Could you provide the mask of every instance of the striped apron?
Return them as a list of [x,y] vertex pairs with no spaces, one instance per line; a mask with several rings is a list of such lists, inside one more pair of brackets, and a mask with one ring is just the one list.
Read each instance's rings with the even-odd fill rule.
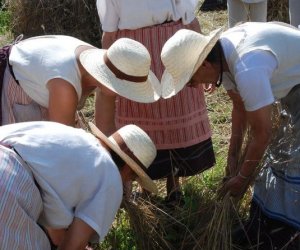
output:
[[[134,102],[120,96],[117,101],[116,122],[117,128],[127,124],[134,123],[146,131],[155,144],[158,149],[170,149],[187,147],[198,143],[211,137],[211,131],[206,106],[203,88],[199,84],[199,88],[192,88],[186,87],[175,96],[166,100],[160,99],[156,102],[147,104]],[[148,49],[152,59],[151,69],[160,81],[164,68],[160,56],[161,50],[165,42],[178,30],[185,26],[180,21],[142,28],[135,30],[120,30],[117,37],[127,37],[141,42]]]
[[[158,150],[157,158],[149,168],[147,172],[152,179],[159,179],[170,175],[185,176],[194,175],[213,166],[215,162],[215,158],[211,140],[211,130],[207,113],[204,92],[200,84],[198,88],[192,88],[186,87],[175,96],[165,100],[160,98],[157,102],[148,104],[134,102],[122,97],[118,97],[116,104],[116,124],[117,128],[133,123],[142,128],[150,137],[154,142]],[[160,80],[164,71],[164,67],[160,58],[161,50],[164,44],[175,32],[185,27],[180,21],[175,22],[170,22],[154,26],[145,27],[135,30],[122,30],[118,31],[118,38],[125,37],[133,39],[143,44],[149,51],[152,60],[151,69]]]
[[[2,123],[1,125],[13,124],[14,123],[32,121],[45,121],[49,120],[48,115],[48,109],[40,105],[28,96],[22,88],[16,81],[9,68],[7,67],[5,71],[3,80],[1,104]],[[87,128],[83,120],[84,117],[81,117],[77,111],[75,117],[75,127],[80,128]]]
[[4,74],[2,94],[2,106],[1,104],[2,112],[2,125],[10,124],[19,122],[32,121],[37,121],[48,120],[48,113],[47,109],[42,107],[31,99],[17,83],[11,73],[8,67],[7,67]]

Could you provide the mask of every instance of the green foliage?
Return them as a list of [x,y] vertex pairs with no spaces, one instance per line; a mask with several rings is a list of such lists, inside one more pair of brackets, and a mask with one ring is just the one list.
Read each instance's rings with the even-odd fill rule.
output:
[[4,11],[1,7],[0,12],[0,35],[4,35],[6,33],[10,30],[11,17],[11,13],[9,11],[5,10]]
[[103,242],[95,249],[98,250],[116,250],[114,249],[123,250],[136,250],[136,244],[134,238],[134,234],[132,228],[131,228],[129,223],[127,214],[124,209],[120,209],[118,213],[115,221],[110,231]]

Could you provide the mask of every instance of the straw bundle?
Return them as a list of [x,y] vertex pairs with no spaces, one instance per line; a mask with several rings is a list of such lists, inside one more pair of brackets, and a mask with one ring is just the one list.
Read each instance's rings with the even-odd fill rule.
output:
[[207,229],[201,236],[199,242],[206,242],[205,248],[202,249],[213,250],[220,250],[218,249],[227,250],[232,250],[231,230],[233,222],[233,218],[232,213],[234,210],[232,206],[232,201],[230,197],[226,197],[220,201],[215,203],[214,213],[208,225],[207,224]]
[[73,36],[92,44],[96,46],[100,46],[100,36],[101,38],[100,23],[96,8],[96,0],[63,0],[65,1],[57,0],[7,0],[8,8],[11,12],[13,17],[12,20],[12,32],[16,35],[23,34],[27,37],[48,34],[61,34]]
[[162,202],[157,200],[155,201],[147,199],[139,198],[134,202],[130,202],[126,203],[126,208],[129,218],[131,227],[134,232],[137,248],[137,249],[158,250],[194,249],[203,249],[198,242],[197,235],[204,231],[205,225],[197,232],[193,230],[192,222],[198,222],[201,216],[199,212],[196,211],[192,212],[191,209],[179,207],[175,207],[171,209],[167,208]]
[[159,250],[170,249],[174,249],[171,244],[165,237],[167,228],[163,228],[166,222],[166,218],[162,210],[151,202],[148,199],[139,198],[134,202],[125,202],[125,207],[129,217],[131,227],[134,231],[136,243],[139,249],[146,249],[153,250],[157,249]]
[[288,0],[268,0],[268,21],[280,21],[289,23],[288,3]]
[[193,177],[185,185],[185,204],[182,206],[176,206],[170,207],[159,197],[146,197],[140,196],[130,201],[125,202],[124,205],[134,236],[137,249],[142,249],[177,250],[181,249],[202,250],[219,250],[221,249],[228,250],[232,249],[230,237],[232,223],[238,221],[237,212],[233,209],[231,200],[227,199],[223,201],[216,201],[216,192],[207,188],[199,187],[199,189],[194,185],[200,181],[199,177]]
[[[249,205],[251,201],[252,194],[251,188],[247,190],[245,194],[243,199],[238,201],[230,197],[228,193],[224,195],[222,191],[226,182],[224,183],[220,183],[220,199],[216,199],[215,203],[214,212],[207,226],[207,230],[201,235],[200,242],[206,242],[206,246],[203,250],[217,250],[221,249],[224,250],[239,249],[239,246],[235,246],[232,241],[231,234],[231,229],[238,225],[243,229],[243,225],[241,217],[241,211],[245,211],[243,217],[247,218],[247,212],[249,209]],[[248,146],[251,139],[251,132],[249,127],[248,127],[242,149],[239,155],[239,161],[238,166],[240,166],[244,161]],[[280,106],[278,102],[273,105],[272,120],[273,125],[272,130],[275,135],[277,129],[280,124],[279,114],[280,110]],[[261,169],[261,164],[260,164],[249,181],[249,185],[252,185],[256,177],[259,173]],[[266,160],[263,158],[260,162],[262,163]],[[234,175],[238,173],[232,173]],[[238,168],[236,171],[238,172]]]

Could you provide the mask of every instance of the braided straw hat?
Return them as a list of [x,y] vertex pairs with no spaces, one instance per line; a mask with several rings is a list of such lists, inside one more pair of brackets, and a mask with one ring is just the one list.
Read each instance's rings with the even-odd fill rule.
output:
[[137,180],[140,184],[144,188],[151,192],[156,193],[158,192],[155,183],[151,179],[145,172],[155,158],[157,153],[156,148],[154,144],[148,135],[142,129],[135,125],[127,125],[121,128],[112,135],[110,137],[106,137],[93,123],[89,122],[89,126],[93,134],[102,141],[123,159],[126,163],[138,176]]
[[166,99],[176,95],[189,81],[208,55],[218,40],[222,32],[221,28],[211,32],[208,36],[186,29],[182,29],[176,32],[164,45],[161,52],[161,59],[165,67],[161,82],[162,88],[162,97]]
[[98,49],[95,48],[86,50],[80,54],[79,59],[85,70],[95,78],[98,82],[119,95],[137,102],[148,103],[154,102],[160,98],[160,85],[159,81],[155,75],[150,69],[151,61],[150,54],[144,45],[134,40],[126,38],[120,38],[111,45],[108,50]]

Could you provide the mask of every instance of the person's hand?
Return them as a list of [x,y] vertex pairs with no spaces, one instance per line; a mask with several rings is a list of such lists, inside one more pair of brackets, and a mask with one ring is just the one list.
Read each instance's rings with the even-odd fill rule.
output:
[[244,178],[239,175],[238,175],[229,179],[225,184],[224,189],[225,193],[227,193],[229,192],[231,196],[236,197],[242,197],[243,195],[246,191],[248,187],[250,182],[250,178],[246,179]]
[[222,187],[218,190],[218,196],[221,198],[225,196],[228,193],[232,196],[236,198],[241,198],[247,190],[248,187],[250,183],[251,179],[250,177],[248,178],[243,177],[238,174],[238,175],[233,177],[231,176],[225,176],[223,179],[223,183]]
[[210,94],[214,92],[216,88],[215,84],[209,83],[210,84],[207,83],[205,84],[204,85],[204,91]]
[[55,229],[48,227],[44,227],[44,229],[46,233],[50,239],[52,244],[56,246],[59,246],[63,241],[65,237],[67,230],[68,229]]
[[232,177],[237,175],[240,168],[237,164],[228,164],[227,166],[226,164],[225,171],[226,176],[228,176]]

